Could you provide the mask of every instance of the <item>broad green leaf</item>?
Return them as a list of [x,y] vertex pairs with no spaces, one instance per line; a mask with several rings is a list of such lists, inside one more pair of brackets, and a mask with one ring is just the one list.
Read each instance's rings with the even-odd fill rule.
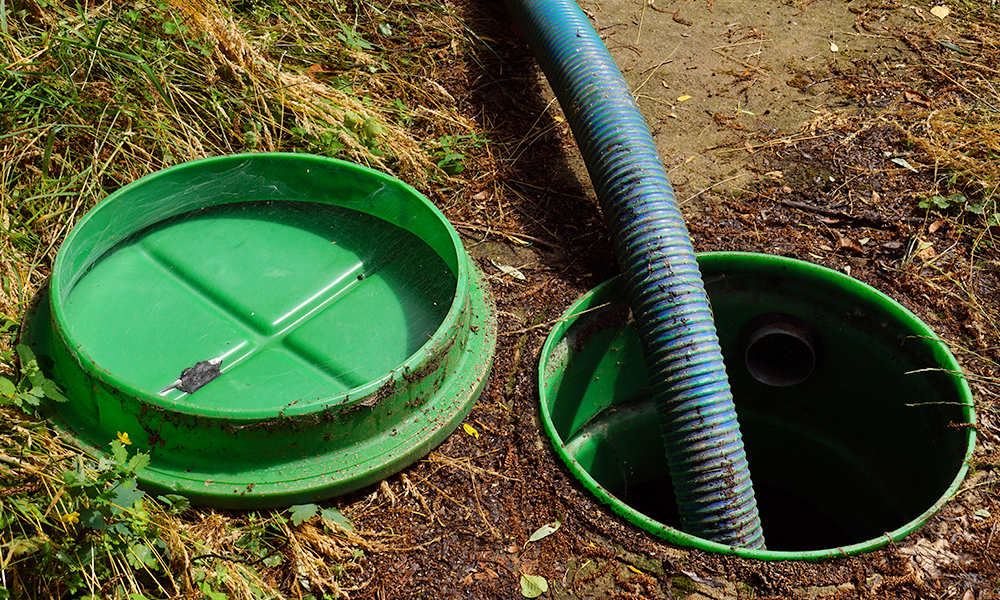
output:
[[40,387],[45,380],[44,376],[41,372],[38,366],[36,357],[32,350],[27,345],[21,344],[17,344],[16,350],[20,359],[22,370],[34,386]]
[[352,522],[338,509],[333,507],[324,509],[321,513],[321,517],[325,520],[332,522],[338,525],[348,531],[352,531],[354,530]]
[[5,377],[0,377],[0,394],[10,397],[14,396],[16,392],[16,385],[10,380]]
[[297,526],[315,516],[318,510],[318,506],[312,502],[308,504],[298,505],[291,506],[288,510],[291,515],[291,520],[293,524]]
[[520,579],[521,591],[522,595],[526,598],[536,598],[548,591],[548,584],[546,579],[542,576],[522,574]]
[[56,402],[64,403],[70,400],[65,396],[54,382],[50,380],[45,380],[40,387],[46,397]]
[[26,393],[21,394],[16,397],[20,399],[24,402],[32,406],[38,406],[41,400],[44,396],[44,391],[38,387],[34,387]]
[[191,507],[190,501],[187,497],[177,494],[166,494],[168,495],[158,496],[157,499],[167,505],[172,513],[178,514]]
[[94,509],[88,508],[80,508],[79,521],[82,526],[97,530],[103,530],[107,528],[107,524],[102,514]]
[[561,521],[555,521],[555,522],[544,525],[539,528],[529,537],[528,542],[529,543],[538,541],[556,532],[561,527],[562,523]]
[[148,466],[150,462],[150,455],[145,452],[139,452],[130,459],[128,465],[128,471],[134,473]]
[[144,568],[155,569],[159,566],[155,554],[147,545],[139,543],[130,545],[126,557],[129,563],[134,569],[139,570]]
[[115,440],[111,442],[112,455],[115,462],[123,468],[127,466],[128,455],[127,451],[121,441]]
[[283,556],[279,553],[275,553],[266,556],[262,560],[262,562],[266,567],[273,568],[283,563]]
[[209,582],[202,582],[200,586],[201,592],[210,600],[228,600],[228,596],[225,593],[213,591],[208,583]]
[[85,482],[85,480],[80,473],[74,470],[67,470],[62,474],[62,478],[65,485],[70,486],[81,484]]
[[137,489],[137,481],[134,479],[130,479],[121,483],[113,489],[113,495],[110,501],[114,506],[113,512],[116,514],[122,510],[131,510],[137,502],[144,496],[144,492]]

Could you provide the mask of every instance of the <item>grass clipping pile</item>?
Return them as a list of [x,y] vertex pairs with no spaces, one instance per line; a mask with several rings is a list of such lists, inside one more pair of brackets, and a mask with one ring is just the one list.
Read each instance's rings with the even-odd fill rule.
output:
[[[734,142],[709,157],[746,161],[760,179],[738,199],[705,202],[689,220],[699,250],[744,250],[793,256],[846,272],[897,298],[931,325],[957,353],[976,393],[979,444],[968,482],[941,515],[899,547],[819,565],[746,561],[669,546],[619,521],[571,480],[539,434],[534,374],[539,350],[549,327],[574,299],[615,272],[606,232],[590,188],[573,177],[565,156],[575,151],[559,107],[545,101],[534,62],[499,3],[287,0],[66,3],[49,0],[0,0],[0,255],[0,598],[191,599],[465,597],[649,598],[876,597],[991,598],[1000,595],[1000,578],[995,559],[1000,509],[995,471],[1000,452],[997,372],[1000,368],[1000,269],[995,236],[1000,235],[1000,92],[995,83],[1000,54],[995,13],[981,4],[963,4],[943,27],[889,31],[881,26],[883,13],[911,9],[892,2],[858,4],[856,34],[897,41],[910,50],[911,68],[890,70],[864,60],[827,64],[825,73],[853,108],[824,113],[799,132],[732,132]],[[424,460],[381,484],[337,500],[279,511],[234,512],[192,508],[178,495],[151,497],[136,488],[136,475],[149,461],[122,431],[101,458],[82,455],[32,415],[41,401],[63,399],[16,337],[19,322],[47,277],[59,245],[78,218],[109,193],[146,174],[188,160],[238,151],[300,151],[353,160],[394,174],[429,195],[463,233],[495,293],[501,321],[496,361],[488,388],[464,425]]]

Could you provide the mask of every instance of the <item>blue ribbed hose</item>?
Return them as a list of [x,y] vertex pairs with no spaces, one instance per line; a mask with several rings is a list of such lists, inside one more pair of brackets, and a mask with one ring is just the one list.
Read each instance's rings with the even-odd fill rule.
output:
[[507,0],[507,5],[555,91],[580,148],[608,223],[649,369],[663,439],[683,529],[687,533],[731,546],[761,548],[764,542],[734,404],[710,308],[685,224],[649,129],[612,57],[577,4],[571,0]]

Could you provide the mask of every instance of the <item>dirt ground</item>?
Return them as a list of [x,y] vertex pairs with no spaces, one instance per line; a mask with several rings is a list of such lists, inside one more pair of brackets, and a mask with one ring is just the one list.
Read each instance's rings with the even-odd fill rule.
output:
[[[354,598],[519,598],[521,574],[545,576],[551,598],[1000,598],[997,464],[1000,436],[994,368],[1000,356],[993,318],[998,297],[995,245],[972,232],[963,215],[936,213],[917,207],[919,201],[944,189],[938,168],[906,135],[906,117],[976,102],[972,80],[991,66],[967,66],[998,47],[977,30],[971,7],[956,3],[942,19],[922,0],[916,6],[892,1],[629,0],[582,4],[623,70],[647,118],[681,200],[697,250],[742,250],[794,257],[837,269],[879,289],[914,311],[955,348],[974,385],[979,417],[977,453],[973,473],[958,496],[926,526],[903,542],[866,555],[818,564],[743,560],[672,546],[625,523],[584,491],[563,466],[540,431],[536,377],[539,351],[551,324],[577,297],[616,273],[607,232],[569,130],[526,45],[518,37],[501,3],[459,2],[461,17],[490,47],[474,57],[453,52],[449,78],[439,82],[494,143],[467,167],[483,174],[466,189],[442,190],[434,199],[456,225],[489,280],[498,305],[500,336],[489,386],[467,421],[481,434],[476,439],[460,429],[422,461],[380,485],[335,501],[360,531],[379,536],[396,550],[367,554],[348,570]],[[555,535],[527,544],[533,531],[558,519],[564,522]],[[497,269],[497,264],[515,267],[524,279]]]

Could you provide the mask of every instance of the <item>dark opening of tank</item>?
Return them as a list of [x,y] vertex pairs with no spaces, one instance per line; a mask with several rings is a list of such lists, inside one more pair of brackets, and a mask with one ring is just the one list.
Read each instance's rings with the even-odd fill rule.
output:
[[[824,558],[873,549],[906,535],[927,520],[930,511],[957,490],[966,469],[964,461],[974,444],[974,433],[953,424],[973,422],[970,391],[950,353],[918,319],[881,294],[838,273],[776,256],[722,254],[699,256],[735,403],[767,549],[739,549],[734,551],[756,558]],[[543,352],[540,386],[543,421],[560,454],[583,483],[633,523],[675,542],[718,550],[711,542],[683,534],[638,333],[619,316],[628,313],[624,287],[616,279],[592,291],[568,311],[569,318],[552,333]]]

